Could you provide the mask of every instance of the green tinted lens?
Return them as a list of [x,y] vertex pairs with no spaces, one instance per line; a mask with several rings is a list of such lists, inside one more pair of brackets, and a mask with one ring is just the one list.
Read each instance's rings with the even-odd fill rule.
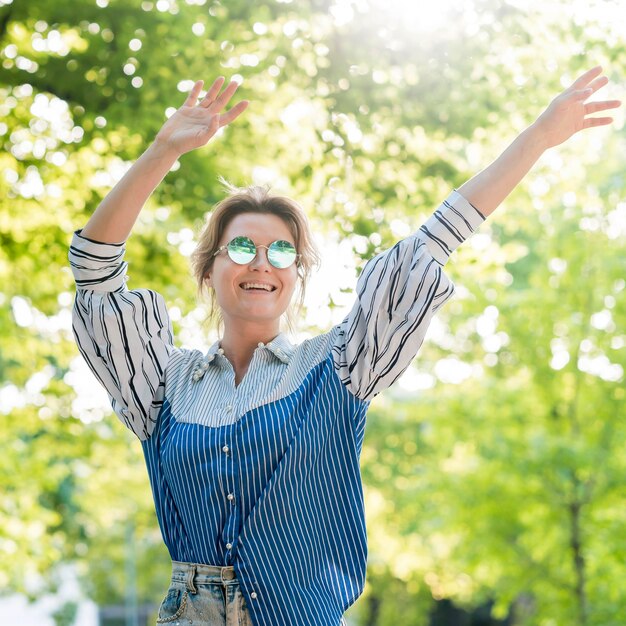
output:
[[282,240],[273,242],[269,247],[268,252],[268,261],[274,266],[278,268],[285,268],[290,266],[294,261],[296,257],[296,251],[294,247],[290,242]]
[[255,244],[247,237],[240,236],[234,238],[227,246],[229,257],[235,262],[239,264],[245,264],[249,263],[254,259],[256,252]]

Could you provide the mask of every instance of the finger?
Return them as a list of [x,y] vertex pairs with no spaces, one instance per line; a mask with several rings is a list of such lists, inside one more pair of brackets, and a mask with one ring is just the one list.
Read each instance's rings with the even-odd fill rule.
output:
[[196,99],[202,88],[203,82],[204,81],[200,80],[195,82],[192,88],[183,105],[184,106],[195,106]]
[[235,81],[231,81],[227,87],[218,98],[216,98],[211,107],[212,112],[217,112],[221,111],[231,98],[239,86],[239,84]]
[[585,104],[585,115],[619,107],[621,104],[621,100],[612,100],[608,101],[604,101],[592,102]]
[[609,117],[600,117],[596,118],[586,118],[583,123],[583,128],[587,128],[601,126],[609,124],[613,122],[613,118]]
[[594,93],[607,84],[609,81],[608,77],[604,76],[600,76],[592,81],[588,86],[592,91]]
[[599,75],[602,71],[602,67],[598,65],[592,68],[583,74],[577,79],[573,82],[569,89],[572,90],[578,90],[583,88],[588,85],[588,83]]
[[219,76],[214,82],[203,99],[200,103],[200,106],[207,106],[211,104],[215,99],[221,88],[225,80],[224,76]]
[[244,100],[238,103],[234,106],[227,112],[219,116],[220,122],[220,127],[228,124],[235,120],[248,106],[249,102]]

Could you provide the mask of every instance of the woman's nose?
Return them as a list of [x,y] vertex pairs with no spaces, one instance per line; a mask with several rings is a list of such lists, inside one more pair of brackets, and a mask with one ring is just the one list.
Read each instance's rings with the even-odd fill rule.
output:
[[268,248],[264,246],[257,246],[256,254],[250,265],[254,267],[262,268],[267,266],[270,269],[271,265],[268,258]]

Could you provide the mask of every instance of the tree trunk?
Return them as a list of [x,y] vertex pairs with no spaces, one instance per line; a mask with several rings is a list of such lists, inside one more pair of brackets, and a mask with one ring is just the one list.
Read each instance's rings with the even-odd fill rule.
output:
[[572,550],[576,579],[575,593],[578,606],[580,626],[587,626],[587,609],[586,590],[585,567],[585,560],[582,551],[582,547],[580,527],[580,522],[582,503],[578,499],[569,505],[570,518],[571,524],[571,537],[570,546]]

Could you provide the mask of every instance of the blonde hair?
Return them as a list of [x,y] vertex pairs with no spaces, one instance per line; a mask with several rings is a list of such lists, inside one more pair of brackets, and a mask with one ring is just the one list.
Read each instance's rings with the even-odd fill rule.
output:
[[[215,253],[219,247],[219,243],[228,225],[235,216],[244,213],[273,214],[283,220],[294,238],[297,252],[301,255],[297,261],[298,289],[295,308],[291,303],[286,312],[286,320],[289,332],[294,333],[296,328],[296,318],[303,306],[307,283],[313,270],[319,268],[320,256],[313,240],[307,217],[302,207],[295,201],[287,197],[271,194],[269,185],[263,186],[253,185],[241,188],[231,185],[221,175],[219,179],[229,195],[215,205],[199,236],[198,244],[191,256],[192,272],[197,284],[197,294],[201,299],[207,287],[205,277],[212,269]],[[213,324],[217,319],[217,328],[220,333],[223,320],[216,298],[214,290],[210,289],[210,307],[208,321]]]

